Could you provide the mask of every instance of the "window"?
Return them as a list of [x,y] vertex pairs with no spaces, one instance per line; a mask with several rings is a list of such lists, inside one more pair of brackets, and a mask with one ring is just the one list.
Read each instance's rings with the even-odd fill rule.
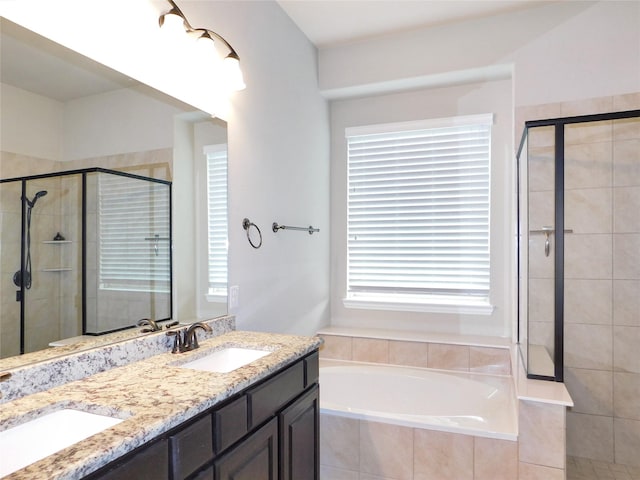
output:
[[490,271],[489,252],[490,158],[492,114],[445,119],[350,128],[346,130],[348,153],[347,297],[344,304],[348,307],[427,311],[466,311],[470,313],[487,313],[492,310],[488,303]]
[[169,293],[170,289],[170,187],[165,184],[137,178],[112,174],[100,173],[97,177],[98,188],[99,288],[103,290],[112,290]]
[[221,301],[226,302],[227,290],[228,221],[227,214],[227,144],[206,146],[204,150],[207,160],[207,171],[208,241],[208,295],[210,300],[214,300],[219,297]]

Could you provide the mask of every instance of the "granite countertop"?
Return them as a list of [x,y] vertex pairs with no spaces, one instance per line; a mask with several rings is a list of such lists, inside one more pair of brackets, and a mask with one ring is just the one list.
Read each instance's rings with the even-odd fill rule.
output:
[[[116,368],[5,403],[0,410],[0,423],[5,429],[43,414],[65,408],[74,409],[121,418],[122,422],[3,478],[7,480],[30,479],[79,479],[211,407],[319,347],[321,338],[252,332],[233,331],[200,342],[200,349],[179,354],[163,353],[138,362]],[[273,353],[229,373],[213,373],[180,368],[179,364],[201,357],[222,346],[241,346],[273,351]]]

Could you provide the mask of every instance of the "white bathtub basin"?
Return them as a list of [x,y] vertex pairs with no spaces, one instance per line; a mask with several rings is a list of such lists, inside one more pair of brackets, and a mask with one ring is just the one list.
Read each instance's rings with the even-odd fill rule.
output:
[[121,422],[121,419],[100,415],[72,409],[62,409],[41,416],[37,418],[0,432],[0,450],[2,458],[0,462],[0,478],[57,452]]
[[204,371],[220,373],[227,373],[237,369],[250,363],[271,353],[272,352],[262,350],[239,347],[229,347],[215,351],[208,355],[180,365],[180,367]]

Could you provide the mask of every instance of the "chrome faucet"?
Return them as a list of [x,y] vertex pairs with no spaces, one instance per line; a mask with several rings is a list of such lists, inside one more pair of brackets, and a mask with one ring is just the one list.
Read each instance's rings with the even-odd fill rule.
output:
[[212,332],[212,328],[207,324],[200,322],[195,322],[188,327],[185,334],[185,338],[184,342],[189,350],[199,348],[196,331],[199,328],[207,332]]
[[137,326],[142,327],[146,327],[141,330],[142,333],[152,332],[160,330],[161,328],[154,320],[147,318],[142,318],[144,319],[141,319],[137,322]]
[[196,330],[199,328],[207,332],[211,332],[212,328],[207,324],[200,322],[196,322],[183,329],[168,331],[165,335],[174,337],[174,341],[172,351],[172,353],[180,353],[193,350],[199,348]]
[[155,321],[147,318],[143,318],[137,322],[137,326],[146,327],[141,330],[141,333],[145,333],[159,331],[163,329],[168,329],[174,326],[178,325],[178,321],[169,322],[169,323],[161,325]]

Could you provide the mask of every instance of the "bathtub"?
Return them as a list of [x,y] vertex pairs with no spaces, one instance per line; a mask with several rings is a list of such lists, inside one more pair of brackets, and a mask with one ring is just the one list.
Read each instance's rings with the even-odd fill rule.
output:
[[320,367],[320,413],[403,426],[515,441],[517,437],[517,404],[511,377],[469,373],[460,373],[420,368],[321,359]]

